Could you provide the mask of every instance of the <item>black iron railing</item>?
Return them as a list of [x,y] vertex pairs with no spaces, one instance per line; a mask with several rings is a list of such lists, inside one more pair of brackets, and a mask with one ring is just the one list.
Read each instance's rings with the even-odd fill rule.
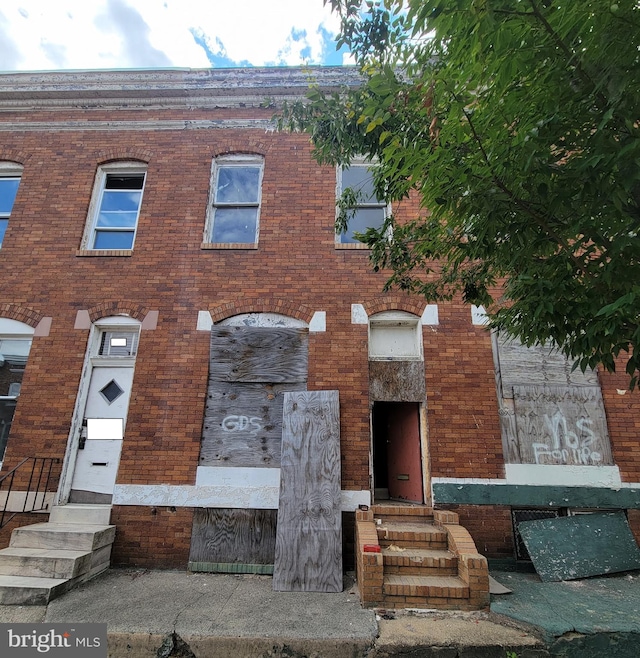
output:
[[[18,514],[47,510],[48,506],[47,494],[54,493],[58,478],[57,468],[54,472],[54,466],[60,463],[60,459],[44,457],[27,457],[10,471],[0,478],[0,529],[9,523]],[[20,481],[21,486],[20,495],[24,495],[24,500],[20,500],[13,489],[15,477],[20,470]],[[25,492],[22,487],[28,472],[28,482]]]

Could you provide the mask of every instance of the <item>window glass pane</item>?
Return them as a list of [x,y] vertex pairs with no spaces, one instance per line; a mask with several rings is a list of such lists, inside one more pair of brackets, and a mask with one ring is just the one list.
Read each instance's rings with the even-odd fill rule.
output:
[[8,220],[4,219],[0,219],[0,245],[1,247],[3,241],[5,232],[8,225]]
[[133,211],[137,212],[139,208],[141,196],[141,192],[117,191],[105,191],[102,198],[101,207],[101,211]]
[[256,240],[257,208],[216,208],[214,219],[212,242],[216,243],[254,243]]
[[365,233],[367,228],[374,228],[379,229],[383,224],[385,216],[385,209],[382,207],[376,207],[372,208],[359,208],[349,219],[349,223],[347,232],[339,236],[342,243],[358,243],[361,242],[354,237],[354,233]]
[[0,214],[9,215],[11,212],[20,181],[20,178],[0,178]]
[[93,248],[98,249],[131,249],[133,244],[134,232],[132,231],[108,231],[96,230]]
[[144,172],[139,174],[107,174],[107,177],[105,185],[105,189],[109,190],[113,189],[122,190],[142,190],[145,176]]
[[351,188],[358,194],[358,203],[375,203],[377,199],[374,192],[373,179],[368,167],[364,166],[354,166],[342,170],[342,189]]
[[228,203],[257,203],[259,198],[259,189],[260,167],[250,166],[221,166],[218,170],[218,177],[215,203],[225,204]]
[[109,212],[101,211],[98,217],[97,226],[100,227],[112,227],[135,228],[138,215],[137,211],[131,212]]

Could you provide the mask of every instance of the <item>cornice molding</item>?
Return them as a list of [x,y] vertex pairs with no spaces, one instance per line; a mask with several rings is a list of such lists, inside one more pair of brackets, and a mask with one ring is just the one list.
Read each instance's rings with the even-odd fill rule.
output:
[[99,71],[27,72],[0,74],[0,111],[44,109],[49,110],[76,108],[97,109],[181,108],[185,109],[214,108],[260,107],[268,99],[275,104],[303,97],[311,86],[317,86],[328,91],[357,86],[362,81],[356,67],[275,67],[270,68],[129,70]]

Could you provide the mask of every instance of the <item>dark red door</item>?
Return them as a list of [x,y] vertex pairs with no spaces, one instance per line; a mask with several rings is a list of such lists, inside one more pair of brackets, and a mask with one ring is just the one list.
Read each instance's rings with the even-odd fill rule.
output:
[[388,486],[390,498],[422,503],[423,496],[419,419],[419,405],[415,403],[393,403],[388,406],[387,446]]

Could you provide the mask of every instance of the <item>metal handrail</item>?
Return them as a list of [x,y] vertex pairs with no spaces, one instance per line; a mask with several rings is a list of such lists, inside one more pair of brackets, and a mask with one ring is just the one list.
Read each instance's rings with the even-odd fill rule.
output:
[[[5,496],[4,503],[0,502],[0,529],[9,523],[17,514],[47,510],[46,494],[51,492],[49,488],[50,483],[55,479],[52,475],[53,466],[61,462],[60,458],[40,457],[27,457],[11,470],[0,478],[0,493]],[[16,473],[28,462],[32,462],[26,494],[22,505],[22,509],[12,510],[7,509],[10,500]],[[31,488],[35,485],[35,489]]]

